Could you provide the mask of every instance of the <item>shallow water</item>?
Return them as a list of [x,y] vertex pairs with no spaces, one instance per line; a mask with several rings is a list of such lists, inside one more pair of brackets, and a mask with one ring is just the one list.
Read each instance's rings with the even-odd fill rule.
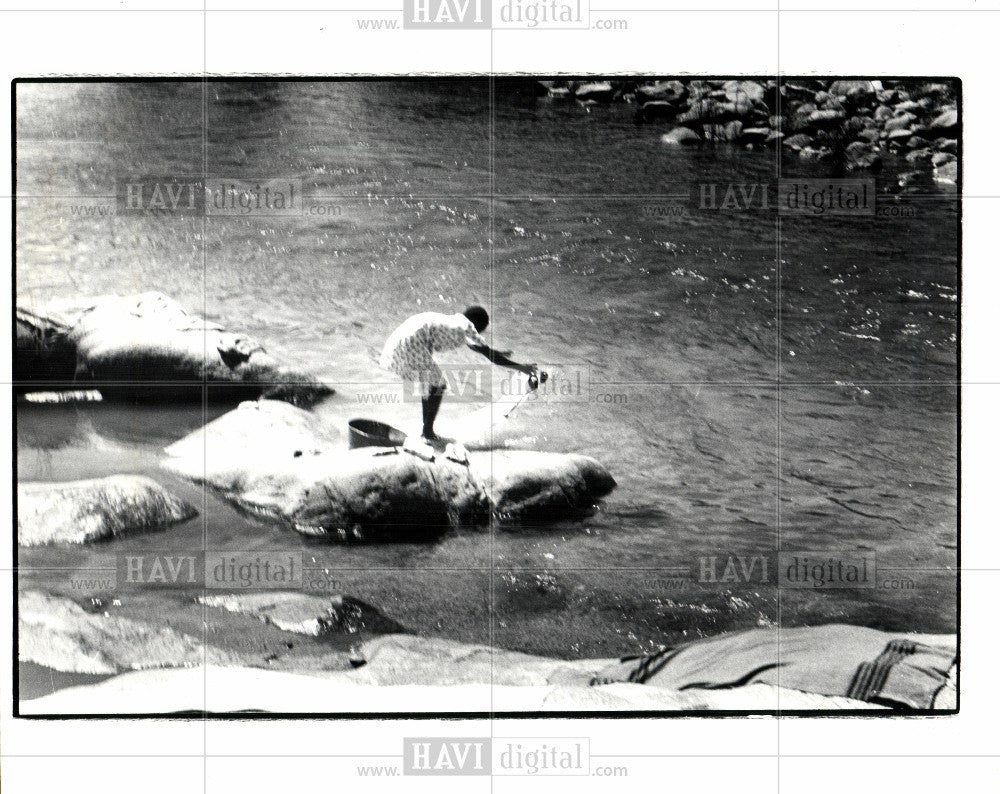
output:
[[[894,629],[949,632],[955,628],[957,223],[953,195],[941,188],[913,201],[916,217],[776,218],[768,212],[705,212],[684,201],[685,215],[670,218],[654,209],[677,200],[639,196],[688,194],[699,182],[765,183],[777,172],[773,153],[726,149],[669,149],[660,144],[661,126],[636,126],[630,106],[591,107],[535,99],[520,83],[497,81],[493,147],[487,81],[448,82],[208,84],[126,85],[18,86],[18,190],[34,197],[18,203],[18,302],[39,305],[54,297],[159,289],[206,316],[265,339],[270,351],[331,381],[339,394],[318,409],[338,424],[376,411],[358,398],[393,382],[374,363],[384,338],[406,315],[423,310],[457,311],[474,301],[491,307],[493,343],[529,360],[585,366],[591,382],[582,399],[526,403],[506,430],[513,445],[593,454],[613,472],[620,486],[591,516],[550,526],[455,532],[432,544],[324,545],[252,519],[158,468],[162,448],[224,410],[221,406],[128,407],[104,405],[18,407],[19,478],[54,480],[143,471],[203,508],[200,518],[168,530],[82,549],[20,549],[21,567],[85,569],[138,549],[301,549],[345,589],[418,632],[565,656],[612,655],[739,627],[841,621]],[[81,214],[75,196],[114,195],[115,177],[203,172],[202,99],[208,119],[204,151],[209,174],[230,177],[296,177],[340,214],[275,219]],[[781,549],[871,557],[886,587],[778,591],[773,584],[696,582],[703,558],[768,554]],[[396,424],[412,422],[420,408],[407,404],[377,409]],[[446,400],[443,423],[476,407]],[[786,159],[782,175],[825,175]],[[49,573],[47,587],[69,591],[63,573]]]

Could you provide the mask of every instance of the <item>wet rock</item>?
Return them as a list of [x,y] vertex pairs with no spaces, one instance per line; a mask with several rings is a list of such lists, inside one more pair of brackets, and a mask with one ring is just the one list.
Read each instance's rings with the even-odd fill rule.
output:
[[668,145],[694,145],[702,142],[701,137],[695,132],[687,127],[678,127],[661,136],[661,142]]
[[863,97],[874,96],[876,90],[872,82],[867,80],[839,80],[832,83],[829,90],[830,94],[834,96],[858,98]]
[[874,128],[866,128],[858,132],[856,136],[858,139],[868,143],[877,143],[880,139],[880,134],[878,130]]
[[791,149],[798,151],[811,145],[813,141],[812,137],[804,133],[800,133],[788,137],[784,139],[783,144]]
[[926,165],[930,164],[933,153],[928,149],[921,149],[908,152],[905,159],[909,163],[915,165]]
[[283,631],[312,636],[331,634],[354,634],[362,632],[374,634],[396,634],[406,631],[399,623],[383,615],[375,608],[361,601],[341,595],[321,596],[298,592],[284,592],[242,593],[198,597],[198,602],[206,606],[240,614],[250,615]]
[[893,109],[886,105],[880,105],[874,110],[873,117],[876,121],[884,123],[893,117]]
[[918,171],[910,171],[899,175],[897,181],[898,186],[905,192],[915,192],[926,188],[930,186],[930,178],[926,172]]
[[853,142],[846,147],[845,152],[845,160],[849,170],[878,170],[882,164],[878,151],[872,145],[861,142]]
[[598,81],[596,82],[585,82],[576,87],[574,94],[575,98],[581,101],[591,101],[603,103],[610,102],[614,96],[615,89],[610,81]]
[[677,117],[678,124],[694,124],[710,122],[724,119],[728,112],[726,105],[714,99],[697,99],[691,103],[689,110]]
[[929,125],[932,132],[939,137],[956,138],[959,132],[960,120],[956,109],[947,109],[935,118]]
[[846,117],[845,111],[841,109],[824,109],[814,111],[809,115],[807,120],[809,125],[820,127],[829,127],[839,125]]
[[922,99],[926,99],[933,103],[935,101],[939,102],[952,96],[952,89],[949,85],[942,83],[931,83],[921,86],[919,93]]
[[806,130],[811,127],[810,116],[819,109],[813,103],[804,103],[794,110],[789,121],[790,129],[794,132],[798,132]]
[[895,130],[906,130],[916,122],[916,118],[913,114],[907,113],[896,115],[886,121],[884,128],[888,133]]
[[949,139],[940,138],[935,142],[938,150],[958,155],[958,141],[953,139],[949,140]]
[[895,129],[888,133],[887,139],[890,144],[903,145],[911,138],[911,132],[907,129]]
[[644,121],[673,120],[680,112],[680,107],[673,104],[667,101],[654,100],[643,103],[638,110],[640,120]]
[[746,143],[754,145],[759,145],[769,140],[774,132],[770,129],[765,127],[753,127],[742,130],[739,139],[741,143]]
[[[330,394],[334,391],[310,376],[292,371],[270,356],[258,342],[246,336],[226,331],[222,326],[189,313],[177,302],[161,293],[149,292],[130,296],[108,296],[55,301],[37,314],[65,329],[62,339],[76,351],[75,380],[103,384],[102,393],[116,394],[116,383],[187,381],[230,384],[234,390],[216,390],[217,394],[236,393],[238,385],[246,393],[273,395],[281,399],[308,404]],[[177,399],[177,390],[162,389],[163,399]],[[187,389],[188,394],[201,400],[201,390]],[[157,389],[152,388],[143,393],[156,399]]]
[[958,163],[957,159],[935,167],[933,177],[935,182],[946,184],[957,184],[958,176]]
[[799,155],[800,159],[808,161],[822,161],[832,159],[833,155],[833,151],[829,147],[823,146],[816,148],[806,146],[799,151]]
[[726,82],[723,87],[726,97],[731,101],[745,99],[751,102],[762,101],[765,96],[765,90],[763,86],[756,82],[743,80],[732,80]]
[[765,141],[765,145],[770,146],[776,146],[780,144],[784,137],[784,133],[779,130],[774,130],[770,132]]
[[931,142],[925,138],[921,137],[918,135],[912,135],[906,143],[907,148],[912,149],[923,149],[931,147]]
[[742,132],[743,124],[739,121],[732,121],[724,125],[705,125],[703,129],[704,133],[704,138],[706,141],[729,142],[735,142],[739,140]]
[[201,639],[176,631],[168,626],[156,626],[126,618],[100,613],[90,613],[70,599],[37,591],[21,592],[18,601],[18,656],[21,661],[33,662],[59,671],[82,673],[111,673],[157,667],[199,667],[205,664],[235,664],[238,659],[218,649],[205,646]]
[[636,97],[639,102],[663,101],[676,106],[683,102],[687,97],[688,91],[684,84],[676,80],[669,80],[641,86],[636,89]]
[[160,529],[198,515],[192,506],[172,495],[156,482],[146,477],[125,475],[113,475],[105,478],[70,482],[23,483],[18,485],[18,542],[22,547],[57,543],[66,544],[82,544],[141,531]]
[[940,167],[957,160],[956,155],[946,152],[935,152],[931,157],[931,162],[936,167]]

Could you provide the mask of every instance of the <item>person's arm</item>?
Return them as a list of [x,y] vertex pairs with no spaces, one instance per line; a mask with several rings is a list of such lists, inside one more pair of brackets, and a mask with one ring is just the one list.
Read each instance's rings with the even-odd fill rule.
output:
[[488,359],[494,364],[518,370],[529,376],[534,375],[537,369],[536,364],[521,364],[510,359],[503,352],[495,350],[485,344],[478,344],[470,342],[468,345],[470,349],[482,355]]

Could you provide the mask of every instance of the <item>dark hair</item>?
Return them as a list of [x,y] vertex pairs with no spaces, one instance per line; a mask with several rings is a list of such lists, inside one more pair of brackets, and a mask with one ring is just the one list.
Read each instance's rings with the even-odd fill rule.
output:
[[464,316],[472,322],[478,332],[482,332],[489,324],[489,316],[486,310],[482,306],[474,305],[467,308],[464,312]]

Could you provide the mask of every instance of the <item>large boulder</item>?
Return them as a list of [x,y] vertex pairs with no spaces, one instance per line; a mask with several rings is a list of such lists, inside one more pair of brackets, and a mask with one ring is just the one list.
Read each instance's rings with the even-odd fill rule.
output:
[[32,482],[19,484],[17,512],[19,546],[34,546],[57,543],[83,544],[139,531],[164,528],[195,516],[197,512],[192,506],[171,494],[159,484],[147,477],[126,475],[113,475],[105,478],[70,482]]
[[263,402],[244,404],[168,448],[164,466],[183,476],[209,484],[230,501],[249,512],[284,522],[303,534],[343,540],[419,540],[438,536],[451,527],[485,525],[491,516],[544,519],[585,510],[616,487],[613,477],[596,460],[580,455],[518,450],[472,451],[463,462],[438,453],[431,460],[398,448],[344,449],[313,414],[287,405],[279,407]]
[[[188,313],[180,304],[158,291],[126,296],[105,296],[55,301],[36,314],[19,308],[18,319],[28,325],[30,315],[36,318],[34,327],[26,327],[24,344],[19,339],[18,378],[29,378],[56,351],[75,351],[75,368],[69,374],[75,381],[91,381],[110,394],[117,393],[116,385],[149,382],[223,383],[242,388],[211,390],[217,395],[266,396],[307,404],[332,393],[332,389],[303,374],[291,371],[269,355],[258,341],[226,330],[220,325]],[[155,396],[159,388],[166,399],[185,393],[201,401],[201,390],[184,387],[167,391],[159,386],[148,391]],[[47,341],[32,358],[29,341],[31,334]]]
[[616,482],[606,468],[594,459],[584,455],[531,451],[512,450],[469,454],[471,477],[483,486],[494,511],[503,518],[556,518],[588,508],[616,487]]

